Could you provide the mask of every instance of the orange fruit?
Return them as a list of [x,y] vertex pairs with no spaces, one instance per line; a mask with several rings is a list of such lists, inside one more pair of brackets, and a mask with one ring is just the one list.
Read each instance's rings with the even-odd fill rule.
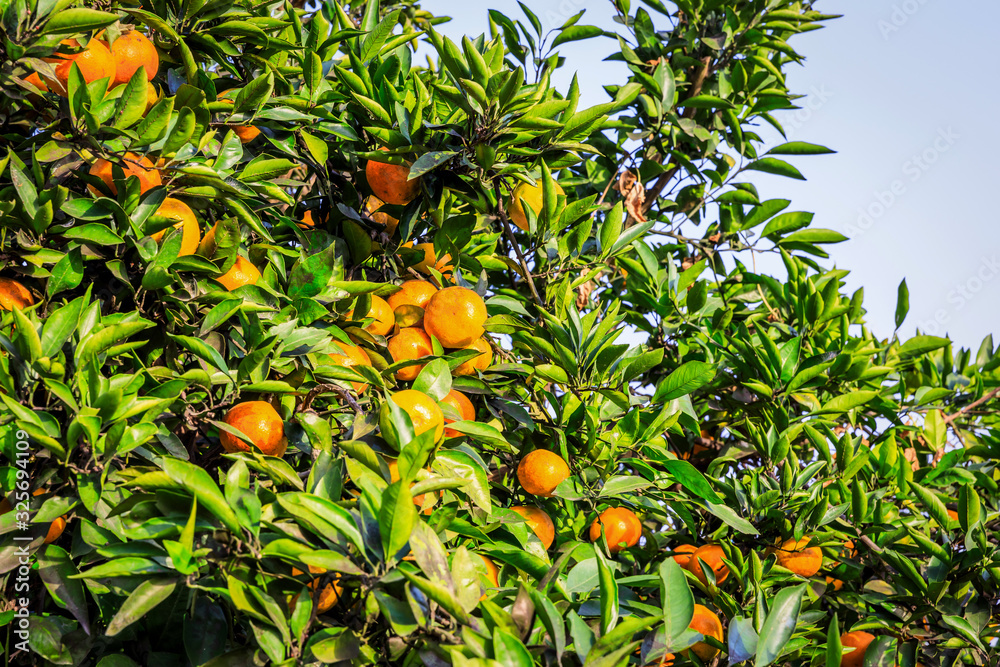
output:
[[551,547],[555,536],[555,527],[550,517],[542,510],[533,506],[516,506],[509,508],[513,511],[524,517],[529,527],[539,539],[546,550]]
[[685,544],[679,546],[674,549],[675,554],[673,558],[682,568],[687,569],[690,563],[692,562],[694,554],[698,549],[695,545]]
[[435,401],[422,392],[410,389],[397,392],[390,396],[390,400],[405,411],[409,416],[414,428],[415,436],[433,430],[435,442],[440,440],[443,434],[444,418],[440,408]]
[[[58,517],[50,524],[44,540],[44,544],[50,544],[59,538],[66,528],[67,522],[64,517]],[[4,514],[12,510],[13,507],[7,498],[3,498],[0,502],[0,515]],[[45,489],[39,488],[32,492],[33,496],[43,495],[47,492]]]
[[841,643],[844,648],[852,648],[855,649],[842,655],[841,662],[841,667],[862,667],[868,646],[874,641],[875,637],[867,632],[861,631],[843,633],[841,637]]
[[30,292],[19,282],[12,279],[0,277],[0,309],[4,310],[23,309],[34,305],[34,299]]
[[[42,59],[54,65],[55,79],[45,78],[48,89],[60,96],[66,97],[68,93],[68,80],[72,64],[76,63],[86,83],[90,83],[105,78],[109,79],[109,89],[113,86],[112,80],[115,75],[115,66],[113,57],[105,44],[92,38],[83,50],[73,54],[58,54]],[[82,46],[79,41],[74,38],[62,40],[61,45],[77,48]]]
[[[491,584],[493,588],[499,588],[499,570],[493,560],[481,554],[476,554],[481,558],[485,566],[486,572],[486,577]],[[480,600],[487,598],[486,594],[482,594]]]
[[811,577],[818,573],[822,565],[823,558],[821,549],[815,546],[808,547],[810,539],[805,536],[802,540],[789,539],[782,543],[776,553],[778,564],[798,575],[805,577]]
[[558,454],[545,450],[534,450],[522,458],[517,469],[517,478],[522,487],[527,493],[538,496],[549,497],[559,484],[570,476],[570,470],[568,464]]
[[[140,67],[144,68],[147,80],[152,81],[158,72],[159,66],[159,57],[155,47],[147,37],[137,30],[132,30],[120,35],[109,48],[115,67],[114,79],[109,88],[119,85],[126,84]],[[107,49],[107,42],[101,42]]]
[[[543,207],[543,188],[541,182],[534,185],[520,183],[513,191],[507,210],[508,217],[516,226],[525,231],[529,230],[528,218],[521,200],[528,205],[536,214],[540,213]],[[557,195],[564,195],[565,193],[558,183],[554,183],[554,190]]]
[[623,549],[631,547],[638,543],[641,532],[638,519],[628,508],[608,508],[601,513],[598,518],[590,525],[589,536],[591,541],[596,542],[600,539],[603,525],[603,531],[611,553],[617,553]]
[[[144,156],[139,156],[131,152],[126,152],[120,163],[125,179],[134,176],[139,179],[140,195],[155,187],[162,185],[160,173],[149,159]],[[113,194],[117,196],[117,188],[113,179],[112,163],[100,157],[90,167],[89,174],[100,178]],[[101,195],[93,187],[88,186],[94,196]]]
[[[424,330],[416,327],[409,327],[400,329],[399,333],[388,339],[387,348],[394,362],[399,362],[419,359],[433,354],[432,342]],[[422,364],[401,368],[395,372],[395,378],[404,381],[413,381],[424,367]]]
[[461,349],[469,349],[478,350],[481,354],[464,362],[453,370],[453,374],[457,376],[474,375],[477,370],[484,371],[492,365],[493,359],[493,353],[492,348],[484,336],[475,340],[470,344]]
[[160,99],[160,94],[156,86],[151,82],[147,82],[147,94],[146,112],[147,114]]
[[[284,427],[282,419],[270,403],[263,401],[246,401],[238,404],[229,410],[224,419],[225,423],[244,434],[257,448],[267,455],[280,457],[285,453],[288,443],[284,436]],[[246,443],[235,436],[225,431],[220,431],[219,437],[223,448],[230,453],[241,451],[251,451],[251,447]]]
[[469,345],[485,333],[483,326],[487,318],[487,311],[483,299],[473,290],[458,286],[444,288],[434,294],[425,307],[424,320],[424,327],[428,334],[436,337],[443,347],[450,348],[461,348]]
[[670,653],[666,653],[661,660],[658,667],[672,667],[674,663],[675,654]]
[[300,222],[296,223],[297,227],[304,230],[308,229],[312,229],[316,227],[316,222],[313,216],[313,210],[306,210]]
[[[342,589],[338,580],[325,586],[319,595],[316,605],[316,613],[324,613],[336,605],[342,593]],[[309,574],[321,575],[327,572],[324,568],[308,565]],[[312,579],[307,586],[314,592],[319,582],[319,576]],[[305,573],[297,568],[292,568],[292,576],[299,576]],[[293,606],[298,596],[295,596],[290,606]]]
[[412,266],[413,269],[421,273],[428,275],[430,274],[430,267],[432,267],[444,277],[449,278],[454,267],[447,263],[452,260],[451,255],[446,253],[440,260],[436,257],[433,243],[421,243],[414,246],[413,242],[408,242],[401,247],[413,249],[423,252],[424,258]]
[[[180,200],[168,196],[156,211],[154,215],[178,221],[172,226],[176,229],[182,229],[182,241],[179,256],[193,255],[197,250],[200,242],[200,227],[193,211],[187,204]],[[162,241],[166,233],[165,229],[151,235],[152,239],[158,243]]]
[[703,562],[713,571],[717,584],[722,584],[728,577],[730,571],[723,561],[725,554],[722,548],[718,545],[703,545],[694,551],[686,567],[691,572],[704,584],[707,585],[707,580],[703,572],[699,563]]
[[256,284],[262,276],[260,272],[249,260],[242,256],[237,256],[236,262],[227,272],[217,279],[229,292],[243,286]]
[[[338,341],[337,343],[344,352],[344,354],[329,354],[332,363],[338,365],[348,367],[363,365],[366,366],[371,366],[371,359],[364,349],[356,345],[352,345]],[[365,392],[369,384],[358,382],[350,382],[354,390],[359,395]]]
[[835,591],[840,591],[843,587],[844,583],[843,580],[837,579],[826,575],[825,579],[827,586],[832,586]]
[[420,190],[420,178],[409,180],[409,165],[396,165],[369,160],[366,165],[365,170],[366,179],[374,195],[383,202],[394,205],[406,205],[418,195]]
[[236,135],[240,140],[242,144],[247,144],[253,141],[260,134],[260,130],[256,126],[238,125],[231,128]]
[[390,307],[394,311],[398,308],[405,305],[411,305],[424,309],[432,297],[438,290],[434,285],[427,281],[421,280],[407,280],[400,285],[400,290],[389,296],[387,301]]
[[207,258],[213,257],[217,248],[217,246],[215,238],[219,223],[215,222],[202,239],[197,250],[197,254]]
[[[419,494],[413,497],[413,503],[419,507],[424,507],[425,501],[425,497],[430,496],[430,504],[422,511],[426,515],[432,514],[433,508],[437,501],[437,497],[436,493],[432,492],[428,494]],[[400,477],[398,469],[398,464],[397,460],[389,460],[388,465],[390,476],[392,482],[399,481]]]
[[959,521],[959,516],[956,510],[947,509],[947,513],[949,517],[952,521]]
[[[459,414],[462,421],[475,421],[476,413],[475,407],[466,395],[454,389],[452,389],[440,402],[452,407]],[[445,428],[444,434],[448,438],[459,437],[463,434],[453,429]],[[445,416],[444,421],[445,424],[451,423],[457,420]]]
[[379,210],[385,203],[377,197],[373,196],[369,196],[365,203],[365,209],[369,218],[374,221],[385,226],[385,233],[391,237],[399,225],[399,220]]
[[[700,604],[695,604],[693,616],[689,628],[701,634],[705,637],[712,637],[723,643],[723,629],[722,624],[718,616],[706,607]],[[698,642],[689,648],[706,664],[719,653],[718,649],[705,642]],[[682,653],[686,654],[687,650]]]
[[23,78],[26,82],[31,84],[43,92],[48,92],[48,88],[42,80],[37,72],[32,72]]
[[[384,299],[375,295],[371,295],[370,300],[370,309],[364,319],[372,318],[374,320],[363,328],[373,335],[385,336],[392,330],[395,323],[395,319],[392,310]],[[346,313],[346,317],[349,319],[354,319],[354,312],[353,308]]]

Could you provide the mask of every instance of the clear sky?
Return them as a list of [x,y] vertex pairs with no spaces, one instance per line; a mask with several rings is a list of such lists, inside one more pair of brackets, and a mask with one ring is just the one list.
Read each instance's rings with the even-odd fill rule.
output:
[[[898,283],[905,277],[910,291],[910,314],[901,327],[901,336],[910,337],[915,331],[950,336],[962,345],[976,349],[987,334],[1000,332],[1000,235],[994,193],[1000,135],[992,128],[1000,54],[994,46],[994,26],[1000,24],[1000,3],[973,0],[956,5],[945,0],[831,0],[817,4],[821,12],[845,15],[823,29],[792,38],[791,44],[808,59],[803,67],[792,66],[788,81],[793,92],[807,95],[800,111],[781,115],[790,139],[820,143],[838,151],[837,155],[793,158],[809,181],[801,182],[752,173],[763,197],[792,199],[791,209],[815,212],[814,226],[837,229],[852,240],[829,248],[832,257],[825,264],[849,270],[848,288],[864,286],[870,326],[878,337],[891,336]],[[555,82],[563,91],[575,71],[579,73],[585,103],[595,104],[609,99],[600,86],[624,79],[620,64],[600,62],[613,48],[612,40],[599,38],[561,47],[568,62]],[[495,8],[515,19],[523,16],[515,0],[424,0],[424,8],[454,18],[439,29],[454,38],[487,30],[487,8]],[[588,10],[580,22],[616,30],[609,0],[527,0],[547,29],[557,26],[581,9]],[[670,27],[664,17],[650,11],[658,29]]]

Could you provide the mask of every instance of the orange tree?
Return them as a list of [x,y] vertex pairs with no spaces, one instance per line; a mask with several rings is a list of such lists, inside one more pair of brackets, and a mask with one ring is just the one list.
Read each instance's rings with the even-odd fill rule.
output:
[[[526,5],[521,19],[490,11],[490,33],[452,41],[434,27],[444,21],[410,3],[220,0],[3,0],[0,116],[0,463],[0,577],[4,659],[10,664],[115,665],[387,664],[428,665],[915,665],[994,664],[1000,558],[997,553],[997,356],[990,338],[974,353],[932,336],[878,338],[866,328],[862,293],[844,293],[845,271],[824,268],[824,245],[845,240],[781,200],[762,200],[751,180],[756,171],[802,178],[794,160],[828,150],[802,141],[766,147],[757,129],[795,108],[785,69],[803,60],[788,41],[833,17],[791,0],[615,0],[618,27],[585,25],[580,12],[548,31]],[[585,109],[576,78],[565,91],[551,85],[563,44],[584,39],[627,67],[627,78],[605,85],[608,101]],[[754,270],[758,252],[783,259],[778,277]],[[904,283],[895,316],[898,327],[909,307]]]

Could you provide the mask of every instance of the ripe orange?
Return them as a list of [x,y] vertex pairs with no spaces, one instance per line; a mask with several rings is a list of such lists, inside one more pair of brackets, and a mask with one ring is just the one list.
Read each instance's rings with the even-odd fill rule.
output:
[[[371,366],[371,359],[364,349],[356,345],[352,345],[338,341],[338,344],[345,354],[330,354],[330,359],[334,364],[347,367],[358,366],[358,365]],[[366,391],[369,385],[361,382],[352,382],[351,384],[355,392],[360,395]]]
[[[106,45],[96,39],[91,39],[83,50],[73,54],[58,54],[42,59],[54,65],[55,79],[45,78],[48,89],[60,96],[66,97],[68,93],[68,80],[72,64],[76,63],[87,84],[105,78],[109,79],[109,89],[114,85],[111,80],[115,75],[115,66],[113,57]],[[79,41],[74,38],[62,40],[61,45],[77,48],[82,46]]]
[[823,558],[821,549],[815,546],[808,547],[810,540],[807,536],[797,542],[793,537],[782,543],[776,554],[778,564],[798,575],[805,577],[811,577],[818,573],[822,565]]
[[151,82],[147,82],[147,95],[146,112],[147,114],[160,99],[160,94],[156,86]]
[[[370,308],[364,319],[372,318],[374,320],[363,328],[373,335],[384,336],[392,330],[395,322],[393,312],[388,303],[383,299],[375,295],[371,295],[370,300]],[[353,319],[354,315],[353,308],[345,314],[349,319]]]
[[260,272],[249,260],[242,256],[237,256],[236,262],[227,272],[217,279],[229,292],[243,286],[256,284],[262,276]]
[[690,563],[692,562],[694,554],[698,549],[696,546],[688,544],[684,544],[675,548],[673,558],[682,568],[687,569]]
[[830,576],[826,576],[825,579],[827,586],[832,586],[835,591],[840,591],[844,585],[844,581]]
[[[695,604],[693,616],[689,628],[701,634],[705,637],[712,637],[723,643],[723,629],[722,624],[718,616],[706,607],[700,604]],[[698,642],[689,648],[704,662],[707,663],[718,654],[719,650],[705,642]],[[687,650],[682,653],[686,654]]]
[[[281,457],[285,452],[288,444],[285,438],[283,421],[271,404],[264,401],[246,401],[238,404],[229,410],[224,419],[225,423],[241,432],[260,450],[266,455]],[[220,431],[220,441],[226,452],[251,451],[251,446],[228,432]]]
[[[389,339],[387,344],[387,348],[394,362],[399,362],[419,359],[433,354],[432,342],[424,330],[416,327],[409,327],[400,329],[399,333]],[[425,365],[421,365],[403,367],[395,372],[395,378],[404,381],[414,381]]]
[[959,521],[959,516],[956,510],[947,509],[947,513],[949,517],[952,521]]
[[[454,389],[452,389],[440,402],[452,407],[458,414],[462,421],[475,421],[476,413],[475,407],[466,395]],[[453,429],[445,428],[444,434],[448,438],[459,437],[463,434]],[[445,416],[444,421],[445,424],[451,423],[457,420]]]
[[[139,179],[140,195],[155,187],[162,185],[160,173],[149,159],[131,152],[126,152],[120,163],[125,179],[134,176]],[[100,157],[90,167],[89,174],[100,178],[113,194],[117,196],[117,188],[113,179],[112,163]],[[99,196],[99,192],[92,187],[88,186],[93,196]]]
[[217,246],[215,238],[219,223],[215,222],[212,226],[206,233],[199,245],[197,253],[203,257],[210,258],[214,256]]
[[[499,588],[499,570],[493,560],[481,554],[476,554],[481,558],[485,566],[487,580],[491,583],[493,588]],[[480,600],[487,598],[486,594],[482,594]]]
[[[342,588],[338,580],[325,586],[321,592],[316,603],[316,613],[324,613],[337,604],[342,593]],[[308,565],[309,574],[321,575],[327,572],[324,568]],[[319,582],[319,576],[311,580],[308,586],[314,592]],[[299,576],[305,573],[297,568],[292,568],[292,576]],[[292,606],[297,598],[297,595],[292,601]]]
[[397,165],[368,160],[365,169],[366,178],[374,196],[386,203],[394,205],[406,205],[418,195],[420,190],[420,178],[408,180],[409,165]]
[[617,553],[623,549],[631,547],[638,543],[641,532],[641,528],[637,517],[628,508],[608,508],[601,513],[597,520],[592,523],[589,530],[589,537],[592,542],[596,542],[600,539],[602,526],[611,553]]
[[546,550],[551,547],[555,536],[555,527],[550,517],[542,510],[533,506],[516,506],[509,508],[513,511],[524,517],[529,527],[539,539]]
[[428,334],[435,336],[445,348],[458,348],[468,346],[485,333],[483,326],[487,318],[487,310],[483,300],[475,291],[459,286],[445,288],[435,293],[425,307],[424,327]]
[[522,487],[527,493],[538,496],[548,497],[561,482],[570,476],[570,470],[568,464],[557,454],[544,450],[534,450],[522,458],[517,469],[517,477]]
[[474,375],[477,370],[484,371],[492,365],[493,359],[493,354],[491,346],[485,337],[481,337],[461,349],[471,349],[478,350],[481,354],[466,361],[453,370],[453,374],[457,376]]
[[728,577],[730,571],[723,561],[725,554],[722,548],[718,545],[710,545],[700,546],[692,555],[686,567],[691,572],[703,583],[707,585],[707,579],[699,563],[703,561],[713,572],[716,580],[716,584],[722,584]]
[[435,401],[422,392],[410,389],[395,392],[389,399],[405,411],[409,416],[413,425],[415,434],[419,435],[427,431],[433,431],[435,442],[440,440],[443,434],[444,418],[440,408]]
[[34,298],[24,285],[17,281],[7,278],[0,278],[0,309],[4,310],[23,309],[34,305]]
[[[534,185],[520,183],[514,190],[507,211],[508,216],[516,226],[525,231],[529,230],[528,219],[523,205],[522,200],[537,214],[541,212],[543,205],[543,188],[541,182]],[[556,195],[566,194],[558,183],[554,183]]]
[[[65,518],[61,516],[53,520],[49,527],[44,540],[44,544],[50,544],[59,538],[66,528],[67,522]],[[7,498],[3,498],[0,502],[0,515],[5,514],[13,509],[13,507]],[[39,488],[32,492],[32,495],[37,497],[46,493],[45,489]]]
[[37,72],[32,72],[23,78],[26,82],[31,84],[43,92],[48,92],[48,88],[42,80]]
[[426,275],[430,274],[430,267],[432,267],[446,278],[450,277],[454,267],[447,263],[452,260],[451,255],[446,253],[440,260],[436,257],[433,243],[421,243],[414,246],[413,242],[408,242],[401,247],[418,250],[422,252],[424,256],[422,260],[413,265],[413,269]]
[[391,237],[399,225],[399,220],[386,213],[379,210],[385,203],[377,197],[373,196],[369,196],[365,203],[365,209],[369,218],[374,221],[385,226],[385,233]]
[[[179,256],[193,255],[197,250],[200,242],[200,230],[198,222],[192,209],[182,201],[168,196],[153,215],[176,220],[175,229],[182,229],[182,241]],[[153,234],[151,238],[158,243],[162,241],[166,233],[165,229]]]
[[394,311],[401,306],[410,305],[424,309],[432,297],[438,290],[434,285],[427,281],[421,280],[407,280],[400,285],[400,290],[389,296],[387,301],[390,307]]
[[[433,508],[437,501],[437,493],[431,492],[428,494],[419,494],[413,497],[413,503],[419,507],[424,507],[425,503],[425,498],[429,496],[430,500],[429,505],[422,511],[426,515],[432,514]],[[388,460],[388,466],[390,473],[390,478],[392,482],[399,481],[400,477],[397,460]]]
[[874,641],[875,637],[867,632],[861,631],[843,633],[841,637],[841,643],[844,648],[853,648],[854,650],[843,654],[841,661],[841,667],[862,667],[868,646]]
[[238,125],[231,128],[236,135],[240,140],[242,144],[247,144],[253,141],[260,134],[260,130],[254,126]]
[[[158,72],[159,66],[159,57],[155,47],[147,37],[137,30],[132,30],[119,36],[110,47],[110,51],[115,67],[114,79],[109,88],[119,85],[126,84],[140,67],[144,68],[147,80],[152,81]],[[107,43],[102,40],[102,44],[107,47]]]

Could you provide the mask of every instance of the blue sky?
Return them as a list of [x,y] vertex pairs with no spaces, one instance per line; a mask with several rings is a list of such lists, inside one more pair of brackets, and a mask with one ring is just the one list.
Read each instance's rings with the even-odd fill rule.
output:
[[[993,198],[1000,137],[992,128],[992,112],[998,99],[995,74],[1000,64],[992,27],[1000,23],[1000,2],[962,2],[963,11],[945,0],[872,0],[853,2],[832,0],[818,5],[820,11],[845,15],[822,30],[795,37],[791,42],[807,59],[806,65],[790,69],[789,88],[808,97],[799,102],[803,109],[782,115],[789,138],[823,144],[839,152],[835,155],[794,159],[808,179],[804,182],[753,174],[762,196],[792,199],[791,209],[815,212],[814,225],[838,230],[852,239],[831,248],[827,265],[849,270],[848,288],[864,286],[870,327],[879,338],[892,335],[897,286],[904,277],[910,289],[910,312],[900,331],[907,338],[919,328],[926,333],[949,335],[960,344],[976,349],[985,335],[1000,331],[1000,236]],[[554,82],[564,90],[574,72],[579,73],[585,103],[594,104],[608,100],[600,86],[625,78],[619,64],[600,62],[614,46],[611,40],[600,38],[560,48],[568,62]],[[439,29],[454,38],[487,30],[487,8],[495,8],[515,19],[523,16],[515,0],[464,1],[424,0],[425,9],[454,18]],[[583,8],[587,11],[581,22],[615,30],[608,0],[528,0],[548,30]],[[664,17],[651,12],[658,29],[669,27]],[[780,135],[764,132],[780,144]]]

